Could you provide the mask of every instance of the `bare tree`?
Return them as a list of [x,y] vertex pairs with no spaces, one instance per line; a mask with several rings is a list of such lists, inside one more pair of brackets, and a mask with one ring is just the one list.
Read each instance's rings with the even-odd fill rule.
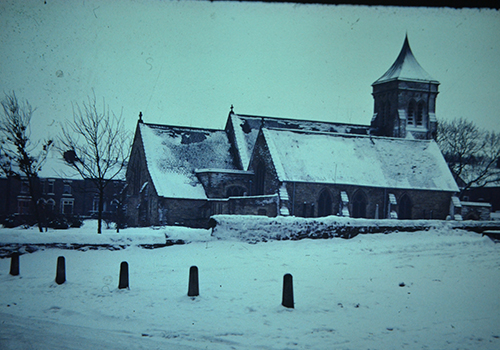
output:
[[478,128],[473,122],[460,118],[450,122],[444,121],[439,124],[437,141],[450,168],[458,184],[462,184],[462,194],[471,187],[482,187],[492,183],[500,183],[500,170],[498,167],[500,160],[500,134],[493,132],[484,131]]
[[5,99],[1,102],[4,112],[0,120],[0,130],[2,137],[0,148],[0,167],[3,173],[7,176],[14,176],[19,178],[26,177],[28,182],[28,186],[33,210],[40,232],[43,232],[43,226],[41,220],[40,210],[38,205],[40,197],[38,189],[39,181],[38,174],[42,167],[46,159],[53,142],[49,140],[42,143],[38,142],[33,142],[31,138],[30,123],[34,110],[31,106],[28,101],[20,104],[14,92],[6,95]]
[[59,148],[67,164],[74,168],[83,178],[92,181],[98,191],[98,228],[97,233],[102,233],[102,225],[105,187],[125,169],[130,147],[130,134],[126,131],[121,116],[117,117],[111,112],[103,99],[102,110],[98,109],[95,95],[81,105],[75,104],[73,108],[73,120],[65,125],[62,129]]

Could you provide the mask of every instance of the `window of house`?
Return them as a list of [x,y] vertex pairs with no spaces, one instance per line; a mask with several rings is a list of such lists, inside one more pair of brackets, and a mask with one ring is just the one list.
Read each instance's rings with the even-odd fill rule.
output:
[[21,184],[21,193],[25,194],[29,193],[29,184],[27,180],[23,180]]
[[416,111],[415,101],[411,100],[408,107],[408,112],[407,121],[408,125],[415,125],[415,109]]
[[66,181],[63,185],[63,195],[71,195],[72,192],[71,183],[67,182]]
[[47,182],[43,179],[41,179],[40,182],[40,189],[42,194],[46,194],[46,188],[45,183]]
[[366,211],[367,201],[366,196],[363,191],[359,190],[361,191],[356,192],[352,200],[352,216],[355,218],[366,218]]
[[51,179],[47,180],[47,184],[46,193],[49,194],[54,194],[54,186],[55,180],[49,180]]
[[61,202],[61,213],[64,214],[73,214],[74,200],[72,199],[62,199]]
[[98,212],[99,202],[99,198],[100,197],[96,196],[93,198],[92,205],[92,212]]
[[333,208],[332,198],[328,190],[324,189],[321,193],[318,200],[318,216],[320,217],[327,216],[332,214],[332,206]]
[[245,195],[245,188],[244,188],[240,186],[232,186],[228,188],[227,187],[226,195],[227,193],[227,197],[240,197]]
[[48,199],[46,203],[46,212],[49,213],[53,213],[55,208],[55,204],[56,204],[54,200],[52,199]]
[[18,214],[23,215],[31,214],[30,213],[30,206],[31,200],[26,198],[19,198],[18,201]]

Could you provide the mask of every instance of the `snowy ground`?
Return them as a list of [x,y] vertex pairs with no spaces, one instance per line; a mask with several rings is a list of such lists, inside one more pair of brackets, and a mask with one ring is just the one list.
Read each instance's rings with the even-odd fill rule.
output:
[[[46,249],[20,256],[21,276],[9,276],[10,259],[0,259],[0,349],[324,349],[500,349],[500,245],[481,235],[445,227],[411,233],[359,235],[349,240],[337,238],[323,240],[273,241],[251,244],[233,239],[218,240],[210,236],[210,231],[172,228],[148,229],[125,229],[118,235],[110,230],[101,236],[95,235],[91,224],[82,228],[38,234],[36,230],[0,229],[0,243],[37,241],[111,241],[126,242],[131,246],[118,251]],[[282,278],[285,273],[292,273],[294,280],[295,310],[281,307]],[[200,273],[200,296],[193,299],[187,297],[188,270],[191,265],[198,265]],[[149,250],[134,245],[159,242],[165,234],[179,239],[183,237],[192,243]],[[123,260],[130,264],[130,290],[117,290],[119,266]],[[57,256],[66,257],[67,282],[60,286],[54,282]]]

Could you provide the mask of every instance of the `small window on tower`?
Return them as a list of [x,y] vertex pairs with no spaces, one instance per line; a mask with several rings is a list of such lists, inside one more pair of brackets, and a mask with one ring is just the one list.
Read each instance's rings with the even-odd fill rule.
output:
[[418,105],[416,119],[416,125],[418,126],[422,126],[423,124],[423,120],[424,106],[422,102],[421,101]]
[[408,125],[415,125],[415,101],[410,101],[410,103],[408,109],[408,117],[407,122],[408,120]]

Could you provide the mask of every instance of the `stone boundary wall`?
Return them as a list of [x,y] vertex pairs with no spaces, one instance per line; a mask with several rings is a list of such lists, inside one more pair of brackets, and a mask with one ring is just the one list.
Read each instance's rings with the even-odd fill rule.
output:
[[461,229],[481,233],[485,231],[500,230],[500,222],[495,222],[425,220],[354,219],[341,217],[311,218],[283,217],[270,218],[264,217],[254,217],[250,220],[241,216],[233,215],[216,215],[209,220],[212,228],[212,236],[221,239],[229,238],[253,242],[272,240],[298,240],[307,238],[315,239],[339,237],[348,239],[363,234],[402,232],[411,232],[434,229]]

